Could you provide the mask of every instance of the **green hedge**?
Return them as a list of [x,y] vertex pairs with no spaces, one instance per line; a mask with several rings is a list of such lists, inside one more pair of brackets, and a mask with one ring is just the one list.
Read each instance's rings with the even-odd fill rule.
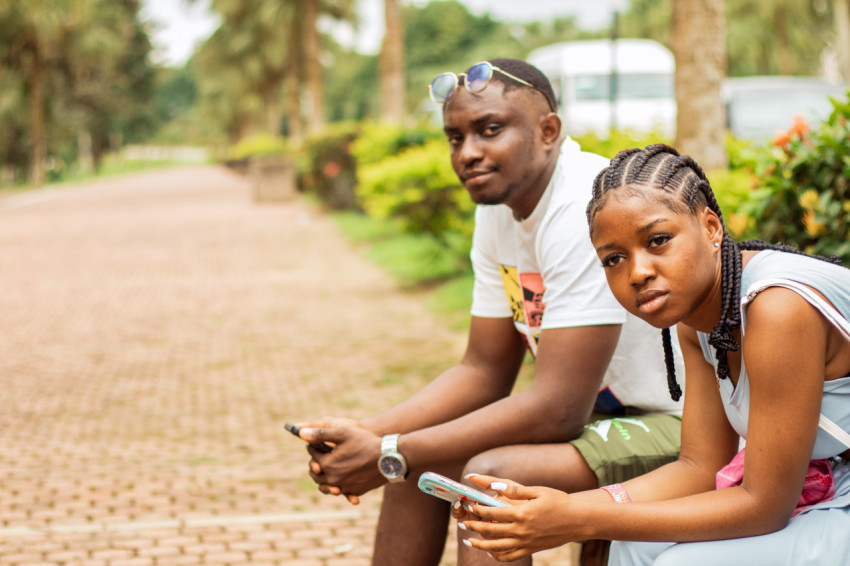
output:
[[[302,188],[315,192],[329,207],[356,210],[394,230],[423,239],[415,245],[426,247],[409,253],[441,267],[405,276],[407,280],[441,279],[457,270],[468,271],[468,253],[473,225],[474,206],[452,170],[445,136],[437,127],[426,125],[407,127],[367,122],[337,126],[307,141],[301,158]],[[731,233],[737,238],[756,237],[770,241],[783,241],[814,253],[839,255],[846,260],[850,259],[850,206],[847,193],[850,174],[850,134],[847,123],[850,116],[850,102],[834,101],[834,111],[827,122],[813,132],[800,122],[769,147],[727,137],[730,169],[707,172]],[[658,134],[639,135],[629,132],[615,132],[607,139],[590,134],[574,138],[584,149],[610,158],[622,149],[672,141]],[[440,262],[434,261],[435,254],[441,254]],[[404,255],[396,249],[391,255]]]

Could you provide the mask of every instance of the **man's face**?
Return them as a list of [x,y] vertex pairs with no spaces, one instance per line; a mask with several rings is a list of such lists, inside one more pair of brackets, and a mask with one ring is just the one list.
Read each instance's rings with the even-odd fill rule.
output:
[[540,119],[549,111],[544,98],[529,89],[513,89],[505,94],[502,83],[494,81],[482,92],[474,94],[460,86],[444,106],[444,130],[450,145],[451,162],[455,172],[475,204],[506,204],[514,208],[527,195],[545,167],[545,152],[541,142]]

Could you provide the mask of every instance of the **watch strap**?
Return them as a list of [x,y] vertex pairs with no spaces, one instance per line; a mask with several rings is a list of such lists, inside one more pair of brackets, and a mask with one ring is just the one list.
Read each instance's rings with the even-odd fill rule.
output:
[[400,434],[389,434],[383,436],[381,442],[381,453],[384,454],[398,452],[398,443]]

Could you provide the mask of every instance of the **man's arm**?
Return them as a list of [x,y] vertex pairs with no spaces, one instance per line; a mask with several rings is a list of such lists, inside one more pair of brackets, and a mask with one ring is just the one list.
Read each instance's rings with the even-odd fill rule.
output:
[[399,446],[412,468],[421,469],[437,464],[464,462],[473,456],[486,450],[504,445],[561,442],[571,440],[579,435],[591,411],[605,371],[616,347],[621,325],[600,325],[544,330],[541,334],[533,383],[528,390],[501,399],[450,422],[402,435]]
[[474,411],[510,394],[525,353],[525,345],[515,329],[511,318],[492,318],[472,317],[466,352],[459,364],[448,369],[416,394],[392,408],[360,423],[360,427],[347,426],[346,419],[334,419],[302,423],[302,438],[316,443],[320,437],[337,445],[330,454],[322,454],[311,450],[314,461],[311,465],[311,475],[324,493],[362,494],[381,485],[387,481],[379,473],[376,464],[380,454],[380,436],[392,433],[405,433],[445,423]]
[[[398,446],[411,468],[420,471],[445,463],[462,463],[484,450],[504,445],[568,441],[579,434],[590,413],[604,373],[616,346],[620,329],[619,324],[544,330],[541,335],[534,381],[528,390],[508,396],[522,353],[515,345],[511,377],[509,386],[504,367],[489,375],[484,369],[498,359],[505,360],[502,340],[486,341],[503,334],[492,327],[493,337],[487,332],[471,332],[468,351],[461,366],[468,364],[477,370],[453,375],[448,372],[440,376],[435,387],[427,387],[414,397],[380,416],[372,424],[382,433],[403,432]],[[331,454],[312,453],[323,473],[313,475],[317,482],[340,487],[343,493],[360,494],[384,483],[375,466],[379,454],[378,437],[366,429],[321,429],[307,439],[314,441],[326,440],[340,443]],[[389,428],[403,421],[404,411],[410,411],[411,420],[403,424],[426,423],[438,414],[454,416],[450,420],[417,429],[410,426],[409,431]],[[517,345],[522,344],[509,319],[506,319]],[[475,405],[465,399],[465,392],[479,400]],[[482,391],[492,400],[481,405]],[[479,359],[475,356],[488,353],[492,357]],[[497,325],[497,319],[489,319],[487,325]],[[476,319],[477,325],[488,319]]]
[[472,317],[466,351],[459,364],[448,369],[421,390],[406,400],[376,416],[362,421],[362,425],[378,435],[409,432],[450,421],[487,405],[510,394],[525,353],[525,347],[510,318],[490,318]]

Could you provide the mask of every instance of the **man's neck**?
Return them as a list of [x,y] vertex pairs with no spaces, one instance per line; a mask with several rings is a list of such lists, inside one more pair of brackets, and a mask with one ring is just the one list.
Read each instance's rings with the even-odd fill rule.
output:
[[522,202],[518,202],[511,206],[514,219],[520,221],[527,219],[535,210],[551,180],[555,170],[560,152],[553,150],[539,176],[531,180],[531,187],[523,196]]

